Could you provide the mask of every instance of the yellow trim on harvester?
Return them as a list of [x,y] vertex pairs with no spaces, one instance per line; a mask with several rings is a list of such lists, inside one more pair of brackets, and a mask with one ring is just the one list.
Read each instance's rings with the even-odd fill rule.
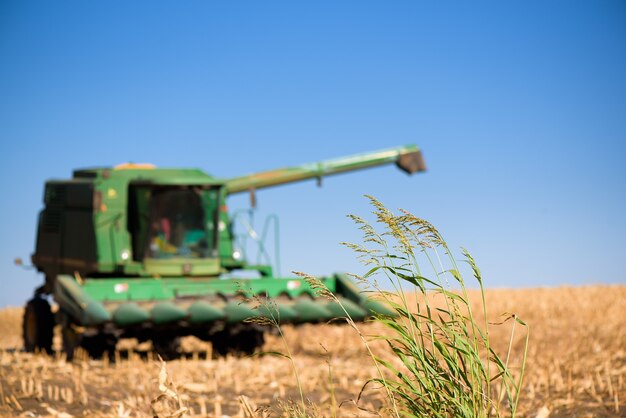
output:
[[157,167],[153,164],[149,163],[136,163],[126,162],[128,163],[124,163],[116,165],[113,169],[115,170],[119,170],[140,169],[140,170],[144,169],[151,170],[149,169],[154,169]]

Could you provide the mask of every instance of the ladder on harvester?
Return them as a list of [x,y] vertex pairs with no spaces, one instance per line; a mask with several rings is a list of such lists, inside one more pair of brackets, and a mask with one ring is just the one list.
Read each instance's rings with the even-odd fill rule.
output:
[[[255,219],[255,209],[237,209],[232,216],[233,234],[235,251],[241,251],[241,258],[248,260],[253,259],[247,256],[256,254],[256,264],[262,264],[271,265],[276,275],[280,276],[280,264],[279,219],[276,214],[271,214],[266,217],[263,223],[263,227],[260,235],[254,227]],[[273,261],[266,244],[271,231],[273,233],[274,251],[274,256]],[[244,230],[240,232],[235,227],[241,226]],[[248,251],[249,244],[253,249],[253,251]]]

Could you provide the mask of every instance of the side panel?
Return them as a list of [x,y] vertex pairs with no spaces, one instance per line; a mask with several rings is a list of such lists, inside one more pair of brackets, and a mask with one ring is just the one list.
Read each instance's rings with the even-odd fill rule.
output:
[[58,260],[61,256],[61,210],[58,208],[48,208],[41,211],[39,215],[36,249],[34,254],[33,261],[39,268],[40,261],[36,260],[43,259],[47,258],[51,260]]
[[93,182],[82,181],[51,181],[46,184],[44,195],[45,208],[40,213],[35,254],[33,256],[33,263],[49,277],[53,277],[60,273],[72,274],[76,271],[83,275],[91,273],[97,269],[97,256],[94,231],[93,204]]
[[64,265],[63,272],[70,273],[77,269],[81,270],[85,273],[89,273],[90,267],[94,269],[97,262],[96,244],[95,239],[93,216],[92,210],[88,209],[81,209],[69,208],[64,211],[63,216],[64,217],[62,229],[62,257],[64,261]]

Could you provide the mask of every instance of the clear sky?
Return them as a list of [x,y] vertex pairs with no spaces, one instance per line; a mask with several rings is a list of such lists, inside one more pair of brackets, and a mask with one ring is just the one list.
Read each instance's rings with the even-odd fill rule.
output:
[[[0,305],[22,305],[43,279],[37,273],[13,266],[13,257],[28,259],[34,247],[37,214],[41,207],[44,180],[69,177],[73,168],[116,164],[127,161],[155,163],[160,166],[195,166],[224,177],[412,143],[422,147],[430,171],[411,178],[390,166],[328,178],[319,190],[312,181],[258,192],[259,218],[272,212],[280,215],[282,273],[299,270],[322,275],[338,271],[362,271],[352,254],[337,243],[360,238],[346,213],[367,214],[370,209],[362,194],[373,194],[391,208],[405,208],[437,225],[454,249],[464,245],[475,255],[490,288],[598,283],[626,283],[626,5],[625,1],[408,2],[356,1],[302,2],[20,1],[0,1],[0,241]],[[246,206],[246,197],[234,199],[231,206]]]

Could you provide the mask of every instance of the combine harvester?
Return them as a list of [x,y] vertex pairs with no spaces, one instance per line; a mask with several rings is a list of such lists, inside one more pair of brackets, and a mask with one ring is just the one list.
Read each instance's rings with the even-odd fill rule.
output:
[[[249,192],[253,198],[256,189],[392,163],[409,174],[426,170],[421,152],[413,145],[228,179],[215,178],[197,169],[163,169],[148,165],[125,164],[116,167],[76,170],[71,180],[50,180],[45,184],[44,207],[39,216],[36,249],[31,261],[45,276],[45,282],[26,305],[23,324],[24,345],[27,351],[52,351],[53,327],[59,324],[62,330],[63,349],[70,360],[79,345],[95,358],[112,351],[119,338],[136,338],[141,342],[151,340],[155,351],[168,358],[177,356],[181,336],[192,335],[212,343],[214,354],[251,353],[262,345],[267,328],[245,320],[253,317],[269,315],[267,304],[255,309],[242,295],[242,289],[250,296],[268,299],[278,312],[281,323],[297,324],[323,322],[345,315],[343,308],[356,320],[363,320],[375,312],[386,312],[387,308],[363,296],[349,278],[340,274],[320,279],[342,304],[317,297],[314,290],[303,278],[274,278],[272,266],[248,264],[236,244],[232,218],[227,211],[226,198],[231,194]],[[234,278],[238,270],[256,271],[258,278]],[[51,295],[59,308],[53,313],[47,297]]]

